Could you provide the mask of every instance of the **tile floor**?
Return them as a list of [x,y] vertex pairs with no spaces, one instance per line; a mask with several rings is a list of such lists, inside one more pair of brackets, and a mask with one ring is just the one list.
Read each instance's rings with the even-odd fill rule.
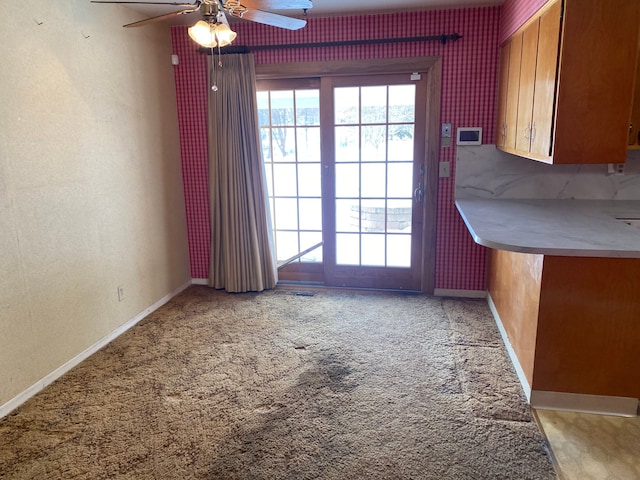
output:
[[535,414],[543,432],[547,438],[552,450],[560,480],[640,480],[640,417],[628,418],[560,411],[544,410],[535,410]]

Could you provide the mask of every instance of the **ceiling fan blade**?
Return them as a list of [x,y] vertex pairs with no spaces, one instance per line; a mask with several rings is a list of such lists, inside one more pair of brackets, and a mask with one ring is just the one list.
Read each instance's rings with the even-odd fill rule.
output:
[[173,18],[185,14],[192,13],[198,10],[199,6],[197,8],[190,10],[185,10],[152,17],[139,21],[123,25],[123,27],[137,27],[160,21],[167,20],[165,19]]
[[277,27],[290,30],[297,30],[304,27],[307,23],[306,20],[299,19],[285,16],[260,10],[246,10],[241,16],[242,19]]
[[311,0],[241,0],[241,4],[249,9],[266,10],[275,10],[298,9],[311,9],[313,5]]
[[191,3],[167,3],[163,2],[143,1],[122,1],[100,0],[91,0],[91,3],[114,4],[122,4],[124,5],[131,4],[156,5],[171,6],[186,7],[196,7],[199,2]]

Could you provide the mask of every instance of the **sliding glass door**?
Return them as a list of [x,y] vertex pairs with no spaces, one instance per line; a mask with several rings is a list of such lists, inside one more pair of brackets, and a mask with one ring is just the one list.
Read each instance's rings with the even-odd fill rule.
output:
[[327,285],[420,290],[421,268],[425,143],[426,95],[424,81],[411,79],[409,75],[384,75],[261,82],[258,86],[258,103],[261,135],[275,234],[278,262],[285,262],[308,249],[312,249],[282,269],[281,276],[293,280],[316,281]]

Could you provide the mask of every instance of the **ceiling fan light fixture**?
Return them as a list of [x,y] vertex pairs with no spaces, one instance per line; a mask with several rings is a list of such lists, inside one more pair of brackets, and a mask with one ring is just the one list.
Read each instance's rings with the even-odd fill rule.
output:
[[207,48],[214,48],[217,44],[216,37],[215,28],[207,22],[203,20],[198,21],[198,22],[188,29],[188,33],[191,39],[200,45]]
[[224,23],[218,22],[201,20],[188,29],[189,36],[198,44],[206,48],[223,47],[232,43],[237,34],[231,30],[229,26]]
[[214,24],[213,29],[215,33],[215,37],[220,47],[223,47],[232,43],[236,39],[237,34],[231,30],[229,26],[223,23],[219,23],[215,25]]

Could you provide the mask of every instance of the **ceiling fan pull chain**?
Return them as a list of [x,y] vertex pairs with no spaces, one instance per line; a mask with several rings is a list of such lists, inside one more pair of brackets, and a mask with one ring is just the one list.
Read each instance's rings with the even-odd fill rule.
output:
[[215,62],[214,58],[215,52],[214,47],[211,47],[211,74],[210,72],[211,78],[211,90],[215,92],[219,91],[218,90],[215,66]]

